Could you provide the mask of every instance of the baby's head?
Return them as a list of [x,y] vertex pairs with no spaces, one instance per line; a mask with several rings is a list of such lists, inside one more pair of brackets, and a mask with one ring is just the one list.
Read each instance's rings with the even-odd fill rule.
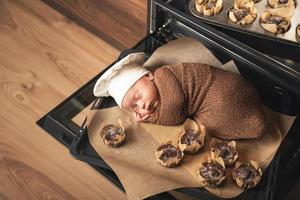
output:
[[95,96],[112,96],[116,102],[121,108],[129,110],[138,121],[145,121],[156,108],[159,102],[159,95],[157,89],[153,80],[153,74],[149,70],[145,69],[142,65],[144,61],[144,53],[134,53],[136,54],[131,54],[121,60],[104,73],[97,81],[94,88],[94,92]]
[[128,110],[133,113],[134,117],[138,120],[142,121],[146,120],[149,116],[156,108],[159,102],[159,97],[157,89],[154,82],[153,81],[153,73],[149,72],[138,80],[127,92],[124,97],[121,104],[121,107]]

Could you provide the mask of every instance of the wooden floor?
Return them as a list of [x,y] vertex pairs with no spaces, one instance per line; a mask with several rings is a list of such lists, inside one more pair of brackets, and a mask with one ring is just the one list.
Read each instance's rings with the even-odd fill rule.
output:
[[125,49],[132,46],[146,34],[147,8],[147,0],[126,0],[122,1],[106,0],[42,0],[46,3],[58,10],[66,16],[79,24],[102,39],[109,42],[110,44],[119,49]]
[[117,57],[119,50],[83,29],[43,3],[36,0],[0,0],[0,129],[0,199],[14,199],[18,200],[35,199],[126,199],[125,195],[89,166],[72,158],[69,154],[68,149],[59,143],[35,124],[37,120],[94,76]]
[[[101,12],[96,12],[93,6],[87,5],[85,0],[43,0],[49,2],[55,2],[60,4],[61,8],[69,10],[67,14],[70,18],[68,19],[41,1],[35,0],[0,0],[0,129],[0,200],[62,199],[66,200],[77,199],[108,199],[121,200],[127,198],[122,192],[88,165],[72,158],[67,148],[58,142],[35,124],[36,121],[93,77],[116,58],[122,49],[132,46],[145,35],[146,0],[128,0],[127,4],[122,1],[99,0],[90,2],[96,3]],[[185,196],[177,194],[180,199],[192,199]],[[84,24],[90,33],[77,24]],[[122,2],[119,7],[110,2]],[[82,22],[77,16],[87,19]],[[76,25],[71,19],[78,19]],[[131,14],[134,20],[130,22]],[[125,34],[119,34],[123,29]],[[74,7],[75,3],[81,6]],[[102,17],[106,20],[97,20]]]

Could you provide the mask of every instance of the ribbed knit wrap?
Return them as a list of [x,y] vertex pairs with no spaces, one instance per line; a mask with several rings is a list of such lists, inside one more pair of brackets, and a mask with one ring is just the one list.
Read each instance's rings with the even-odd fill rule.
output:
[[163,125],[175,125],[183,123],[186,118],[193,118],[199,123],[205,125],[209,133],[214,136],[224,139],[256,138],[265,132],[267,125],[267,121],[263,111],[259,96],[254,87],[246,80],[236,74],[203,64],[197,64],[186,63],[172,66],[164,66],[159,68],[154,71],[154,79],[160,98],[160,103],[155,111],[151,115],[148,122]]

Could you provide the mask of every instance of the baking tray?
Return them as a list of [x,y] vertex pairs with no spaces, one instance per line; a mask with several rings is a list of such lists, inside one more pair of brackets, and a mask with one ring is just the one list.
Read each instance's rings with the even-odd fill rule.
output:
[[296,0],[296,7],[293,15],[291,19],[291,25],[289,29],[286,33],[282,34],[275,35],[263,29],[259,22],[260,17],[264,11],[270,8],[267,0],[262,0],[254,5],[257,10],[257,16],[253,23],[246,25],[239,25],[231,21],[228,17],[228,13],[229,9],[233,8],[234,0],[223,0],[223,7],[220,13],[216,15],[212,16],[205,16],[198,13],[194,6],[196,0],[187,0],[186,3],[186,10],[195,17],[208,22],[214,23],[241,31],[247,32],[251,32],[257,34],[264,35],[264,36],[273,38],[277,40],[282,40],[288,42],[290,42],[300,48],[300,38],[296,36],[296,29],[297,25],[300,25],[300,5],[299,7],[300,0]]
[[[279,153],[275,156],[271,163],[265,171],[259,186],[244,192],[234,199],[252,199],[265,200],[274,199],[276,190],[275,190],[278,179],[277,178],[278,171],[281,171],[285,164],[289,162],[289,156],[282,156],[284,152],[288,150],[290,151],[288,155],[292,155],[294,150],[289,150],[292,146],[286,144],[284,148],[280,147]],[[258,90],[264,103],[272,109],[286,114],[293,115],[299,113],[299,109],[293,97],[290,92],[272,83],[266,83],[265,79],[269,75],[265,75],[265,78],[262,78],[260,82],[252,80],[252,82]],[[70,154],[75,158],[106,170],[113,174],[115,178],[114,183],[120,187],[123,187],[111,168],[97,153],[90,143],[87,132],[86,123],[85,119],[80,130],[73,140],[70,146]],[[201,188],[182,188],[175,191],[182,192],[202,199],[213,200],[219,200],[221,199]],[[104,98],[98,98],[92,103],[91,110],[103,109],[118,106],[111,97],[106,97]],[[296,141],[290,137],[293,136],[300,130],[298,129],[292,128],[288,134],[289,141]],[[244,66],[240,69],[241,65],[236,66],[247,75],[251,74]],[[284,165],[279,161],[285,158]],[[300,125],[299,120],[293,124]],[[297,180],[297,175],[292,177]],[[294,148],[298,148],[298,146],[294,144]],[[131,52],[129,50],[126,54]],[[251,68],[247,67],[250,71]],[[299,163],[299,157],[297,161]],[[286,193],[282,194],[286,196]]]

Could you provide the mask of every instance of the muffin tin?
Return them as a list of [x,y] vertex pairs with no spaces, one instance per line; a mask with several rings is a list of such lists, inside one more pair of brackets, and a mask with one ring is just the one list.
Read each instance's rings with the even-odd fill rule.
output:
[[205,21],[218,25],[234,29],[238,29],[239,31],[250,32],[258,34],[277,39],[278,38],[292,42],[296,45],[300,47],[300,37],[297,36],[296,32],[296,28],[300,23],[300,0],[296,0],[296,7],[293,15],[291,19],[291,25],[287,32],[283,34],[276,35],[269,32],[263,29],[259,21],[261,16],[267,9],[271,9],[270,5],[268,4],[268,0],[262,0],[254,4],[257,11],[257,16],[255,20],[251,24],[245,25],[240,25],[233,22],[229,19],[228,15],[228,11],[232,8],[234,4],[234,0],[223,0],[223,7],[221,11],[218,15],[210,16],[205,16],[198,13],[194,6],[196,0],[190,0],[186,2],[187,9],[193,16]]

